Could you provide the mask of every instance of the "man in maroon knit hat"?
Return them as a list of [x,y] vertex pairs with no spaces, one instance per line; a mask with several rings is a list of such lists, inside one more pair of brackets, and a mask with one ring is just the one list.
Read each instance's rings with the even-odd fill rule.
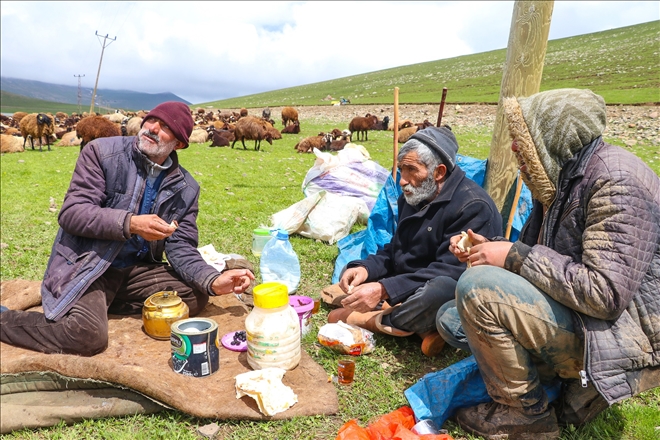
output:
[[209,296],[244,292],[255,279],[249,263],[238,256],[226,264],[230,269],[220,272],[206,263],[198,251],[198,232],[196,223],[200,187],[188,172],[179,165],[176,150],[187,148],[193,125],[190,109],[181,102],[166,102],[154,108],[144,119],[137,137],[100,138],[89,143],[81,152],[58,218],[60,227],[53,246],[41,287],[43,313],[2,309],[0,316],[0,341],[45,353],[66,353],[90,356],[104,351],[108,343],[108,314],[140,314],[145,300],[158,291],[176,291],[189,308],[191,317],[198,314],[208,302]]

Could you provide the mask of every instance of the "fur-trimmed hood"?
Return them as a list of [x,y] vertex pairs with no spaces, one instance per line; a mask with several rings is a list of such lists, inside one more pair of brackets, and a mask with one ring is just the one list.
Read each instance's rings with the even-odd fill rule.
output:
[[512,97],[504,99],[503,106],[511,138],[518,143],[518,159],[527,165],[527,171],[521,175],[534,196],[546,206],[551,205],[556,193],[556,184],[561,169],[566,162],[584,147],[600,136],[606,127],[606,108],[603,98],[589,90],[571,89],[559,89],[539,93],[526,97]]

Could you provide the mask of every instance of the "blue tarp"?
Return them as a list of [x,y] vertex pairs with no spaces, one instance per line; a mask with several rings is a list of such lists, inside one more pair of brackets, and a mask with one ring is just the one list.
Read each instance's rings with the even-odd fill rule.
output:
[[[336,260],[332,283],[338,283],[343,268],[351,261],[366,258],[369,254],[374,254],[386,244],[390,242],[395,231],[398,217],[397,201],[401,193],[401,189],[398,184],[400,175],[397,171],[396,183],[390,174],[384,186],[378,196],[370,215],[366,229],[350,235],[338,241],[339,254]],[[531,193],[524,183],[512,226],[511,241],[516,241],[525,221],[531,212],[532,204]],[[471,180],[483,187],[485,176],[487,160],[481,160],[457,154],[456,162]],[[508,218],[504,218],[505,225]]]
[[[472,407],[492,400],[488,394],[483,380],[474,357],[470,356],[440,371],[428,374],[404,392],[417,420],[431,419],[437,426],[442,426],[446,420],[454,414],[457,409],[465,407]],[[558,397],[562,382],[557,381],[551,386],[544,386],[547,395],[550,403]]]

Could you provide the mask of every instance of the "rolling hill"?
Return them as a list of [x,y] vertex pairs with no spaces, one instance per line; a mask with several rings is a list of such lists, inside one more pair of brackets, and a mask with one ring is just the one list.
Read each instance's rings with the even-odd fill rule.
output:
[[[330,105],[330,101],[323,99],[329,95],[336,99],[349,98],[352,104],[392,104],[394,87],[399,87],[399,103],[405,104],[439,103],[443,87],[448,87],[447,103],[494,103],[498,101],[506,48],[492,51],[394,68],[251,95],[198,104],[194,106],[221,108],[255,108],[291,105]],[[660,103],[660,20],[647,23],[567,38],[548,41],[541,90],[569,87],[588,88],[603,96],[608,104],[631,104]],[[9,113],[16,111],[77,111],[77,87],[51,84],[3,77],[1,81],[2,99],[2,112]],[[176,100],[189,103],[171,93],[151,94],[121,90],[100,89],[98,93],[108,108],[121,108],[129,110],[149,109],[166,100]],[[83,111],[88,110],[92,89],[83,89]]]

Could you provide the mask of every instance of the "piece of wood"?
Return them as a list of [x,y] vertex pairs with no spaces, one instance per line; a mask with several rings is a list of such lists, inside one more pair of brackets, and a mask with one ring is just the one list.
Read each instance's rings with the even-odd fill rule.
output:
[[509,215],[506,227],[505,237],[508,241],[510,239],[511,229],[512,229],[512,225],[520,196],[523,182],[522,177],[518,174],[515,193],[513,201]]
[[393,156],[392,177],[396,183],[397,169],[398,143],[398,134],[399,112],[398,108],[399,104],[399,88],[395,86],[394,91],[394,116],[393,139]]
[[508,45],[497,112],[487,165],[485,188],[501,212],[507,195],[517,175],[517,162],[510,148],[511,142],[502,106],[504,97],[519,96],[528,96],[539,92],[554,1],[523,1],[517,0],[514,5]]
[[441,101],[439,109],[436,127],[440,127],[443,115],[445,102],[447,93],[447,87],[443,87],[443,89]]

